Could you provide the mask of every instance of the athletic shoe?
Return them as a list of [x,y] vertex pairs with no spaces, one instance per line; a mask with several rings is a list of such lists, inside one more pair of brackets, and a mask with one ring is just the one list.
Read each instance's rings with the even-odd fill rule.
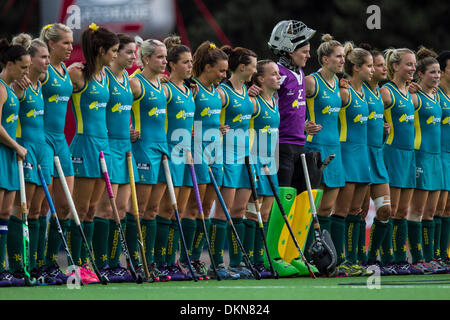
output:
[[445,258],[445,259],[438,257],[440,258],[436,258],[440,263],[448,268],[449,268],[449,271],[447,272],[450,272],[450,258],[448,257]]
[[255,279],[255,278],[251,271],[246,267],[244,263],[241,262],[239,266],[232,267],[230,266],[227,268],[231,271],[240,275],[240,279]]
[[[13,273],[12,274],[13,279],[12,280],[12,286],[24,286],[26,285],[25,278],[25,273],[23,269],[19,269],[21,270],[18,270]],[[37,279],[35,285],[40,285],[40,283]]]
[[198,259],[194,259],[196,260],[191,260],[191,264],[195,272],[205,280],[210,280],[210,277],[207,275],[208,269],[204,263]]
[[448,273],[449,269],[449,267],[444,264],[438,259],[434,259],[430,261],[429,264],[435,268],[435,273],[438,274],[444,274]]
[[422,265],[419,263],[415,264],[409,264],[408,270],[409,270],[411,275],[421,275],[425,274],[425,270],[426,271],[428,267],[426,267]]
[[54,264],[45,267],[45,272],[51,277],[59,279],[63,284],[66,283],[67,283],[68,276],[67,276],[62,272],[57,264],[58,263],[52,263]]
[[343,261],[337,268],[338,274],[347,274],[347,276],[361,276],[363,275],[363,271],[362,267],[359,266],[348,261]]
[[[184,276],[191,276],[192,279],[192,276],[190,272],[188,264],[182,262],[178,259],[176,263],[177,267],[186,275]],[[209,277],[207,276],[206,275],[207,279],[205,279],[203,275],[199,273],[197,273],[195,268],[193,266],[192,261],[191,264],[194,274],[198,281],[199,280],[209,280]]]
[[166,265],[163,265],[159,267],[157,267],[155,263],[152,262],[148,267],[149,272],[152,277],[154,277],[155,281],[167,282],[168,281],[172,280],[168,270],[167,271]]
[[397,275],[409,275],[413,274],[412,272],[416,271],[412,269],[411,270],[411,266],[409,263],[405,262],[399,262],[401,263],[397,263],[393,264],[394,267]]
[[63,283],[60,279],[53,277],[46,272],[45,267],[39,267],[41,268],[36,268],[31,271],[30,275],[35,278],[40,282],[40,285],[60,285]]
[[[118,282],[135,282],[135,281],[129,271],[125,268],[119,265],[120,266],[118,266],[114,268],[109,268],[109,272],[112,277],[116,277],[117,280],[118,278]],[[136,270],[135,269],[137,275],[138,274]]]
[[171,278],[171,280],[176,281],[192,280],[192,276],[190,275],[185,275],[181,269],[176,265],[167,265],[166,268],[168,270],[168,274]]
[[84,265],[81,267],[79,267],[80,274],[82,283],[85,284],[91,284],[100,283],[100,281],[95,273],[94,273],[90,270],[88,266]]
[[385,265],[382,265],[382,269],[386,274],[387,275],[396,275],[398,274],[394,264],[389,263]]
[[119,283],[124,282],[123,276],[121,275],[116,275],[108,265],[106,265],[99,269],[99,271],[101,276],[107,280],[108,282],[115,283]]
[[0,287],[9,287],[13,285],[13,277],[8,271],[4,271],[0,273]]
[[363,266],[367,268],[373,266],[374,266],[378,267],[380,271],[380,275],[383,276],[391,275],[393,274],[391,270],[389,269],[387,269],[382,266],[380,261],[372,261],[368,260]]
[[257,264],[253,264],[253,266],[257,272],[259,272],[260,275],[262,279],[272,278],[273,276],[273,274],[267,269],[265,267],[263,263],[259,263]]
[[353,264],[353,266],[355,269],[360,269],[362,272],[361,276],[370,276],[374,274],[374,271],[367,270],[369,269],[361,264],[357,263]]
[[[236,280],[240,279],[240,275],[227,269],[223,263],[215,266],[219,277],[220,277],[221,280]],[[216,279],[216,276],[214,270],[210,267],[207,274],[211,279]]]

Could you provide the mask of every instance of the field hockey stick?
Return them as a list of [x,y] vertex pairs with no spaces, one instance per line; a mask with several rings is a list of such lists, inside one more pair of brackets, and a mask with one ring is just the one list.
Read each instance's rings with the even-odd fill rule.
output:
[[184,253],[186,258],[189,270],[195,282],[199,281],[198,280],[193,270],[187,248],[184,236],[182,229],[180,218],[178,211],[177,203],[174,188],[170,171],[169,166],[167,155],[163,154],[162,159],[163,168],[167,183],[167,186],[169,193],[173,210],[175,214],[179,230],[182,247]]
[[252,197],[255,203],[256,210],[259,228],[263,241],[264,247],[272,276],[278,280],[278,273],[274,269],[272,261],[268,248],[267,243],[266,236],[260,210],[261,208],[261,204],[259,201],[258,196],[255,185],[255,178],[253,174],[248,155],[245,158],[245,164],[247,169],[248,175],[250,182],[252,194]]
[[260,280],[261,276],[257,270],[253,266],[244,248],[236,230],[223,198],[219,189],[213,173],[210,167],[208,167],[209,174],[214,188],[220,204],[224,212],[231,229],[241,251],[244,259],[244,261],[247,267],[251,272],[254,275],[255,279]]
[[319,169],[321,173],[322,173],[328,164],[334,159],[336,155],[334,154],[330,154],[322,163],[320,169]]
[[289,232],[292,239],[300,255],[300,256],[307,267],[308,271],[310,274],[312,278],[316,279],[316,277],[310,266],[310,263],[308,262],[301,249],[290,225],[286,214],[283,207],[277,191],[272,179],[270,175],[270,173],[269,169],[267,165],[264,165],[263,167],[273,193],[277,204],[280,210],[280,212],[284,220]]
[[[43,187],[50,210],[52,216],[55,220],[56,221],[57,231],[60,237],[65,251],[66,251],[68,259],[73,267],[76,268],[76,266],[73,259],[71,254],[62,229],[60,223],[60,222],[55,209],[52,198],[48,189],[47,184],[40,165],[38,165],[38,172],[41,183]],[[77,272],[75,272],[75,275],[78,276]],[[83,283],[80,280],[79,283]]]
[[153,280],[148,269],[148,266],[145,254],[145,250],[144,243],[141,226],[140,224],[138,203],[135,183],[134,172],[132,163],[133,161],[131,152],[127,152],[127,159],[130,182],[131,196],[133,210],[133,214],[135,219],[137,229],[138,237],[138,242],[142,263],[144,270],[144,274],[147,281]]
[[114,220],[119,231],[119,235],[122,246],[123,251],[125,256],[128,268],[135,282],[139,284],[143,282],[142,276],[136,274],[126,242],[126,239],[120,222],[120,218],[117,207],[108,172],[106,162],[104,156],[104,154],[101,150],[100,155],[100,163],[105,182],[112,209],[113,210]]
[[97,266],[94,261],[93,254],[87,240],[79,219],[79,217],[69,189],[65,177],[60,161],[58,156],[54,156],[54,161],[63,189],[71,211],[73,218],[82,238],[83,243],[88,253],[90,259],[90,263],[95,273],[102,284],[105,285],[109,282],[105,277],[101,275]]
[[199,190],[194,166],[190,160],[189,162],[189,169],[191,173],[191,175],[193,186],[195,196],[200,216],[201,216],[202,223],[202,227],[207,245],[208,252],[209,254],[211,264],[215,275],[218,281],[220,281],[221,280],[219,275],[214,261],[210,243],[208,236],[203,209],[202,207],[202,203]]
[[[316,242],[311,245],[310,252],[314,260],[316,266],[319,270],[329,275],[333,275],[336,271],[337,253],[330,235],[327,230],[322,231],[320,228],[320,224],[318,219],[311,186],[305,154],[301,153],[301,158],[307,190],[310,204],[310,208],[314,222],[314,233]],[[330,159],[326,165],[335,157],[331,155]]]
[[24,278],[25,284],[28,286],[32,286],[36,285],[37,280],[30,275],[30,240],[28,222],[27,220],[28,210],[26,198],[26,193],[24,177],[23,166],[23,161],[19,159],[18,161],[18,168],[20,187],[20,195],[22,218],[23,240],[23,256]]

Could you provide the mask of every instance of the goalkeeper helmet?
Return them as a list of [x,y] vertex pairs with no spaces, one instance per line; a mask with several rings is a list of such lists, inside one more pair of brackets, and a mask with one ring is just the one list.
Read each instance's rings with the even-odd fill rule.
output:
[[294,20],[283,20],[278,23],[273,29],[268,44],[275,54],[278,54],[282,52],[293,53],[301,44],[306,45],[308,40],[316,33],[316,30],[311,29],[306,26],[303,22]]

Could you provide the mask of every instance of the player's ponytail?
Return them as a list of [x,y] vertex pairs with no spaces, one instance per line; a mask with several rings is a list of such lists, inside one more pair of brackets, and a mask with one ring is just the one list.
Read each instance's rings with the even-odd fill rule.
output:
[[395,64],[399,64],[401,61],[403,55],[407,53],[409,53],[413,54],[415,53],[411,50],[407,48],[403,48],[397,49],[389,48],[391,49],[386,49],[384,52],[387,70],[387,73],[388,79],[392,80],[394,77],[394,70],[393,65]]
[[116,34],[103,27],[100,27],[92,23],[89,27],[84,30],[81,37],[82,49],[85,60],[85,68],[83,69],[85,81],[91,80],[95,72],[96,68],[97,58],[100,53],[100,48],[103,48],[105,54],[112,46],[119,44],[119,40]]
[[209,41],[204,41],[196,50],[193,56],[193,76],[198,78],[203,71],[206,65],[209,65],[213,67],[217,64],[218,61],[223,60],[228,60],[227,54],[221,49],[217,48],[215,44]]
[[436,58],[438,57],[437,53],[423,46],[421,46],[417,52],[416,57],[417,55],[417,62],[416,73],[415,75],[417,76],[419,72],[423,74],[427,71],[426,70],[430,65],[435,64],[439,64],[438,60]]
[[353,74],[353,67],[355,66],[359,66],[359,67],[363,65],[367,62],[367,57],[371,56],[370,52],[364,49],[360,48],[354,48],[354,46],[352,42],[346,42],[344,45],[344,54],[345,56],[344,71],[348,76],[352,76]]
[[320,65],[324,65],[323,64],[322,60],[324,56],[329,56],[333,53],[335,48],[341,46],[342,48],[342,44],[338,41],[333,39],[333,37],[329,34],[325,34],[321,37],[322,42],[319,47],[318,46],[317,52],[319,63]]

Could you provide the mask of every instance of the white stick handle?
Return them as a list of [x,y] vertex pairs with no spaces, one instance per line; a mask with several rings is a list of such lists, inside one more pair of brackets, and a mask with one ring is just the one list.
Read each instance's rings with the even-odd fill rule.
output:
[[54,156],[54,161],[64,192],[67,200],[71,210],[73,217],[75,221],[78,226],[81,225],[71,194],[66,181],[64,173],[61,166],[60,161],[58,156]]
[[172,205],[176,207],[177,205],[175,193],[174,189],[173,184],[172,178],[170,173],[168,160],[166,156],[164,156],[162,161],[168,189],[172,204]]
[[316,210],[310,182],[310,180],[307,166],[305,154],[303,154],[305,153],[301,154],[301,159],[304,173],[305,179],[305,181],[307,188],[309,199],[310,204],[311,212],[313,216],[316,216]]
[[18,171],[19,175],[20,191],[20,196],[21,204],[23,205],[27,203],[26,198],[26,193],[24,177],[23,165],[23,161],[22,160],[18,160]]

